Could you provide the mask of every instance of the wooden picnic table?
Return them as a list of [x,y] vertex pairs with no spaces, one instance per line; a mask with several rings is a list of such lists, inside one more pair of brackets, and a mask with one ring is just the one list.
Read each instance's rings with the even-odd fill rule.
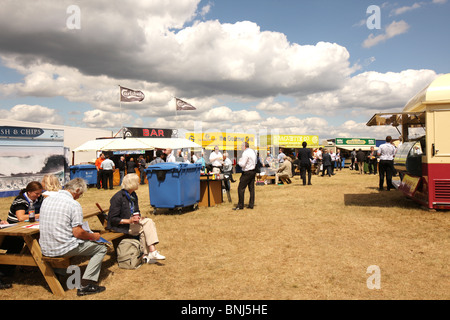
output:
[[[0,246],[6,236],[23,237],[27,249],[26,252],[19,254],[0,254],[0,264],[6,265],[27,266],[33,266],[38,267],[50,288],[53,294],[60,296],[64,296],[65,292],[62,286],[52,268],[67,268],[70,264],[70,257],[47,257],[42,254],[41,248],[38,240],[40,232],[39,227],[39,222],[20,222],[12,226],[0,229]],[[97,216],[104,228],[106,226],[106,221],[107,211],[102,210],[100,206],[97,204],[98,209],[89,211],[83,215],[84,219]],[[106,230],[100,230],[102,237],[111,242],[126,235],[122,233],[111,232]]]

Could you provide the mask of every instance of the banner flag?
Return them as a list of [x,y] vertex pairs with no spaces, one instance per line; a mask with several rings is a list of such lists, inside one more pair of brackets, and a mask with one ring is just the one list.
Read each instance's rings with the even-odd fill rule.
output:
[[141,91],[137,91],[133,90],[120,86],[120,101],[127,102],[139,102],[144,100],[145,96],[143,92]]
[[180,99],[176,98],[176,110],[196,110],[196,108],[190,104]]

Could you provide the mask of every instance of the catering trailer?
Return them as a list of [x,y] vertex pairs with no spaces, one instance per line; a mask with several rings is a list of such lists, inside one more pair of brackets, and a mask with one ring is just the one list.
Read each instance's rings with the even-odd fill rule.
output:
[[367,126],[384,125],[391,125],[397,128],[401,126],[401,135],[404,141],[398,148],[394,161],[394,167],[399,173],[401,181],[395,186],[408,197],[430,209],[450,209],[450,74],[445,74],[437,78],[429,85],[418,93],[406,105],[401,113],[382,113],[376,114],[368,121]]

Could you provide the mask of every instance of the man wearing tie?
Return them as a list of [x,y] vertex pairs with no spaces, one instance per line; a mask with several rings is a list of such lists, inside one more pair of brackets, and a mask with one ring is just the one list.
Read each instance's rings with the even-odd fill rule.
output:
[[255,168],[257,160],[256,153],[255,151],[249,148],[248,142],[244,142],[241,147],[243,151],[242,155],[238,162],[239,165],[242,169],[242,173],[239,184],[238,189],[238,206],[232,210],[243,210],[244,206],[244,196],[247,185],[249,190],[250,196],[249,203],[247,207],[249,209],[253,209],[254,205],[255,197],[255,179],[256,173]]

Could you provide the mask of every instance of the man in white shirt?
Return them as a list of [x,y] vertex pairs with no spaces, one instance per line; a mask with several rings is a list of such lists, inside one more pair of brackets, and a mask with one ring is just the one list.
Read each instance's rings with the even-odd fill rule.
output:
[[285,157],[286,157],[284,153],[282,148],[279,149],[279,154],[277,158],[279,163],[283,163],[285,161]]
[[166,162],[176,162],[176,158],[175,157],[172,153],[172,149],[168,148],[167,148],[164,153],[166,154]]
[[239,184],[238,189],[238,206],[232,210],[243,210],[244,206],[244,196],[247,185],[249,190],[250,196],[249,203],[247,207],[249,209],[253,209],[254,205],[255,197],[255,182],[256,170],[255,170],[257,159],[256,152],[249,148],[248,142],[244,142],[241,147],[243,151],[242,155],[238,162],[239,165],[242,169],[242,173]]
[[394,170],[393,164],[395,155],[397,150],[395,146],[391,144],[392,138],[391,136],[386,136],[386,143],[382,144],[379,148],[377,152],[380,160],[379,165],[379,191],[383,190],[384,177],[386,174],[386,182],[388,192],[391,188],[395,188],[392,184],[392,178]]
[[108,189],[108,182],[109,184],[109,189],[113,190],[113,174],[115,169],[115,165],[113,161],[111,160],[109,155],[107,155],[105,160],[102,162],[100,166],[103,171],[102,180],[103,189]]
[[212,171],[218,172],[216,171],[220,172],[222,168],[223,164],[223,155],[220,153],[219,148],[218,146],[215,146],[214,151],[210,154],[209,161],[210,161],[213,168],[213,169],[215,168],[217,169]]

